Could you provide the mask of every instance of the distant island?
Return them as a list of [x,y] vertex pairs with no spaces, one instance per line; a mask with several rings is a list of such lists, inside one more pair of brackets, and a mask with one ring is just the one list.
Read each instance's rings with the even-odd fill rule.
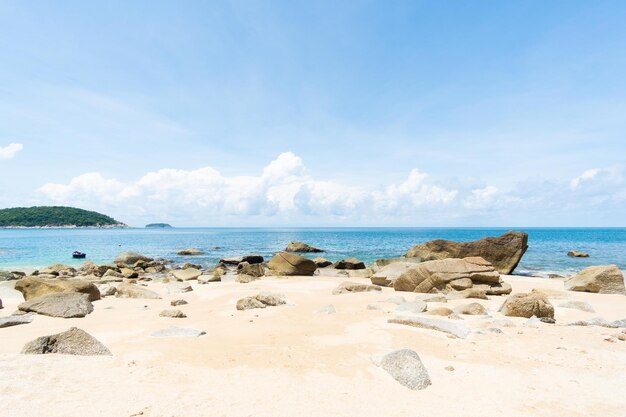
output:
[[101,213],[71,207],[55,206],[37,206],[35,207],[21,207],[0,209],[0,228],[63,228],[67,227],[96,228],[125,228],[129,226]]
[[171,228],[173,227],[169,224],[165,223],[153,223],[145,225],[145,228]]

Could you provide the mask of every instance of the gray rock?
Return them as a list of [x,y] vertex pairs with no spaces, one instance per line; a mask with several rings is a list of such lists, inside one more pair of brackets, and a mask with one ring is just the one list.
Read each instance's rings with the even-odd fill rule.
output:
[[626,328],[626,317],[625,319],[621,319],[611,322],[611,325],[617,328]]
[[33,312],[44,315],[63,318],[71,318],[84,317],[93,311],[93,305],[88,299],[88,295],[80,293],[52,293],[39,297],[33,298],[23,303],[18,306],[19,310],[27,312]]
[[398,296],[393,296],[384,301],[386,302],[399,305],[407,303],[406,299],[402,296],[400,295],[396,295]]
[[427,305],[424,301],[418,300],[417,301],[409,302],[404,303],[398,306],[395,310],[398,313],[421,313],[427,310]]
[[191,285],[185,282],[172,282],[167,285],[167,290],[169,294],[174,294],[185,293],[193,291],[193,289]]
[[613,322],[609,322],[605,319],[600,317],[596,317],[588,320],[581,320],[573,322],[568,324],[570,326],[596,326],[608,328],[617,328],[619,323]]
[[382,290],[380,286],[354,283],[355,282],[344,281],[337,287],[333,290],[332,294],[341,294],[359,292],[381,291]]
[[88,356],[95,355],[112,355],[108,348],[95,338],[79,328],[71,327],[68,331],[53,335],[40,337],[26,344],[21,351],[22,354],[53,354],[84,355]]
[[33,320],[33,314],[22,314],[18,315],[13,315],[5,317],[0,317],[0,328],[9,327],[18,325],[31,323]]
[[10,272],[6,271],[0,271],[0,281],[5,281],[16,280],[20,278],[20,276],[18,276]]
[[175,318],[185,318],[187,317],[185,313],[179,310],[171,309],[168,309],[161,311],[159,315],[160,317]]
[[336,311],[335,307],[331,304],[322,308],[317,311],[318,314],[335,314],[336,312]]
[[434,302],[447,303],[448,300],[445,296],[437,294],[418,294],[415,298],[416,301],[419,300],[426,302]]
[[470,334],[469,328],[465,325],[457,321],[453,322],[444,319],[440,319],[423,317],[413,317],[399,316],[388,320],[389,323],[401,324],[421,328],[439,331],[464,339]]
[[413,390],[421,390],[426,388],[432,384],[431,380],[427,371],[416,352],[408,349],[402,349],[387,354],[379,358],[373,356],[372,361],[383,369],[397,381],[401,384]]
[[558,305],[558,307],[571,309],[575,309],[587,312],[591,312],[591,313],[595,312],[594,308],[588,303],[583,301],[568,301]]
[[198,337],[207,333],[198,329],[190,328],[185,328],[174,326],[170,326],[170,327],[163,329],[157,331],[151,334],[151,336],[156,337]]

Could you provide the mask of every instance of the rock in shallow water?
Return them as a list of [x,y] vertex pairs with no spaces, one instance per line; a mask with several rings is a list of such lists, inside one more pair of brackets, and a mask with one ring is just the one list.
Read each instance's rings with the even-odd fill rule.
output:
[[312,246],[302,242],[295,241],[290,243],[289,244],[284,251],[288,252],[292,252],[311,253],[317,253],[324,252],[323,250]]
[[73,355],[111,355],[109,349],[96,339],[84,331],[75,327],[71,327],[68,331],[53,335],[40,337],[26,344],[21,351],[22,354],[52,354],[50,353]]
[[317,265],[312,260],[296,254],[287,252],[280,252],[273,257],[268,263],[268,267],[272,274],[286,276],[312,276],[317,268]]
[[432,384],[431,380],[427,371],[416,352],[408,349],[402,349],[380,356],[372,356],[372,362],[383,369],[397,381],[401,384],[413,390],[421,390],[426,388]]

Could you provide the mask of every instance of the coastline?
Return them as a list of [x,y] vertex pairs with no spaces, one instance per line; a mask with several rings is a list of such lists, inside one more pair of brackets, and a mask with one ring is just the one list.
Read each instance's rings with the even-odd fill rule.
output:
[[121,223],[120,224],[110,225],[87,226],[67,225],[56,225],[34,226],[4,226],[0,227],[0,229],[6,229],[10,230],[21,229],[126,229],[131,227],[125,224]]

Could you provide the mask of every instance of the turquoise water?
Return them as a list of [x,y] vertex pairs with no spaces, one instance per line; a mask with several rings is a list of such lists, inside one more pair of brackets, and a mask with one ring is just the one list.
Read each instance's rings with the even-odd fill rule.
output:
[[[497,236],[510,229],[495,228],[214,228],[175,228],[171,229],[8,229],[0,230],[0,269],[34,268],[56,263],[79,265],[84,261],[71,259],[71,253],[76,249],[87,253],[87,258],[97,263],[111,262],[118,252],[130,250],[178,261],[190,260],[209,266],[213,265],[221,258],[250,253],[258,253],[268,258],[294,240],[302,241],[327,250],[323,256],[333,261],[353,256],[369,263],[379,258],[400,256],[414,245],[438,238],[460,241],[474,240],[487,236]],[[590,265],[614,263],[626,270],[626,228],[530,228],[521,230],[529,233],[529,249],[515,272],[521,274],[571,273]],[[175,251],[189,247],[196,247],[207,251],[206,255],[189,258],[178,257]],[[570,258],[565,254],[572,249],[580,250],[591,254],[591,258]],[[218,245],[222,249],[210,250]]]

